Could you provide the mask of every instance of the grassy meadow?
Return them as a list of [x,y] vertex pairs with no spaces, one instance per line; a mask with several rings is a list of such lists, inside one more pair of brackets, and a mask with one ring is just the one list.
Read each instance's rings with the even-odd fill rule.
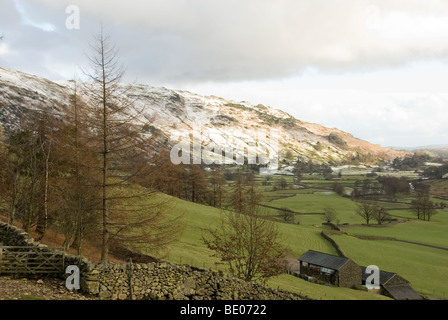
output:
[[[428,221],[417,220],[410,207],[410,197],[401,197],[396,202],[385,199],[379,202],[399,223],[377,227],[365,225],[365,221],[356,214],[356,203],[349,198],[340,196],[330,190],[333,182],[316,177],[302,181],[302,188],[292,188],[292,177],[282,177],[274,176],[268,185],[261,184],[259,188],[263,195],[263,204],[272,208],[263,208],[266,216],[276,222],[284,244],[288,249],[290,259],[297,259],[309,249],[332,254],[336,254],[335,248],[321,236],[321,231],[327,227],[322,225],[322,214],[327,207],[334,208],[337,214],[337,221],[348,234],[332,237],[350,258],[360,265],[376,264],[383,270],[397,273],[409,281],[415,290],[424,295],[444,299],[448,292],[448,251],[419,245],[395,241],[373,240],[361,240],[351,235],[384,236],[448,248],[448,212],[441,210]],[[169,246],[168,251],[158,256],[170,262],[191,265],[202,268],[226,272],[227,268],[201,240],[210,228],[218,228],[223,210],[159,194],[158,196],[170,203],[166,213],[171,217],[180,217],[183,229],[179,240]],[[293,276],[285,274],[270,279],[268,283],[272,287],[300,293],[315,299],[344,300],[360,299],[364,300],[389,298],[380,295],[357,290],[325,286],[311,283]],[[294,221],[287,223],[283,221],[277,208],[286,208],[295,212]],[[337,181],[347,188],[352,188],[357,179],[365,179],[365,176],[347,176]],[[285,190],[276,187],[281,178],[285,178],[289,184]],[[263,181],[264,177],[257,177],[258,182]],[[144,252],[151,255],[156,255],[151,252]]]
[[396,273],[408,280],[413,288],[421,294],[442,299],[448,298],[448,251],[411,244],[394,241],[372,240],[363,240],[347,235],[338,236],[336,235],[332,237],[350,258],[362,266],[376,265],[382,270]]
[[[394,237],[400,240],[404,240],[448,248],[448,238],[447,234],[448,228],[448,212],[439,210],[439,213],[433,216],[430,221],[425,221],[414,219],[408,221],[404,223],[400,223],[393,225],[382,227],[376,227],[356,226],[345,228],[346,231],[352,234],[359,235]],[[405,217],[405,212],[403,212],[401,216]],[[447,259],[448,257],[448,251],[446,251]]]
[[[183,263],[214,270],[225,269],[224,266],[220,266],[218,259],[213,256],[213,252],[208,249],[202,241],[202,237],[207,235],[207,230],[220,227],[220,219],[224,211],[213,207],[198,204],[160,194],[159,197],[170,198],[170,205],[167,212],[170,217],[180,217],[182,222],[183,230],[179,241],[169,247],[169,251],[165,258],[170,261],[176,263]],[[335,249],[328,243],[322,240],[320,235],[321,229],[317,228],[279,222],[277,225],[283,241],[285,245],[289,250],[290,257],[298,257],[304,253],[309,249],[320,251],[332,254],[336,253]]]

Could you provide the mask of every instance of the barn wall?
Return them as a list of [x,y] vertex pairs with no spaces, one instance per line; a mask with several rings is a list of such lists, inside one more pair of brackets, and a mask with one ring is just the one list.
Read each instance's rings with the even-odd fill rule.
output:
[[350,288],[362,284],[362,270],[360,266],[351,260],[349,260],[346,264],[339,269],[337,273],[338,275],[338,280],[337,285],[341,287],[346,287]]

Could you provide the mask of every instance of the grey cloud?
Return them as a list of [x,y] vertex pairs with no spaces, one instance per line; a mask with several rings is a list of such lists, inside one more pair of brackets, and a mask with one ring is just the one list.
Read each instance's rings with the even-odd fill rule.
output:
[[[217,7],[209,10],[206,17],[192,15],[196,22],[184,21],[172,22],[179,29],[173,29],[172,25],[166,29],[172,32],[189,45],[185,54],[182,50],[171,59],[166,60],[170,65],[158,65],[169,70],[171,65],[181,65],[177,76],[181,77],[185,76],[201,80],[241,80],[282,77],[297,73],[311,66],[323,69],[341,71],[393,65],[420,59],[446,57],[446,44],[436,47],[418,43],[399,45],[378,40],[364,26],[364,13],[365,5],[358,5],[348,1],[338,7],[326,5],[319,1],[313,3],[318,5],[303,5],[304,2],[281,2],[276,2],[277,6],[261,3],[261,5],[231,3],[230,8]],[[159,47],[151,46],[156,53],[170,46]],[[448,28],[443,31],[448,36]],[[222,12],[218,17],[216,12]]]
[[[446,63],[448,55],[448,0],[349,0],[339,1],[325,0],[104,0],[1,0],[0,21],[0,34],[6,35],[1,43],[0,66],[23,71],[56,80],[69,77],[81,66],[86,68],[89,46],[102,21],[119,49],[122,62],[127,68],[126,81],[137,81],[159,86],[163,85],[175,88],[196,88],[204,94],[221,94],[228,99],[237,94],[239,98],[282,108],[300,119],[337,127],[374,142],[390,144],[426,144],[430,141],[447,139],[446,131],[440,119],[445,119],[448,101],[445,96],[440,102],[429,99],[414,100],[413,96],[401,99],[383,98],[376,100],[362,91],[391,90],[411,92],[417,90],[437,90],[444,92],[445,75],[424,72],[420,69],[408,74],[402,72],[415,62],[431,59]],[[78,5],[81,15],[81,30],[68,30],[65,26],[66,15],[65,10],[68,5]],[[358,88],[357,78],[349,75],[374,74],[373,70],[385,71]],[[358,90],[360,95],[350,105],[343,103],[351,90]],[[306,76],[309,70],[317,70],[318,74],[333,75],[327,78]],[[316,88],[335,91],[334,96],[324,96],[319,92],[312,92]],[[21,4],[30,22],[26,24],[15,4]],[[399,69],[392,80],[385,81],[392,69]],[[43,31],[42,25],[54,26],[54,31]],[[389,85],[399,81],[403,86]],[[406,81],[411,77],[420,81]],[[294,83],[293,78],[303,80]],[[304,91],[310,94],[304,99]]]
[[[12,0],[5,0],[8,20],[0,20],[0,30],[12,23],[18,29],[10,35],[18,38],[13,44],[12,49],[26,48],[38,56],[52,57],[44,68],[51,69],[51,61],[58,61],[59,65],[86,64],[83,53],[102,20],[109,30],[120,49],[123,61],[132,77],[151,82],[220,81],[234,81],[279,78],[297,74],[311,66],[324,70],[342,71],[389,66],[427,58],[445,58],[448,54],[448,44],[419,41],[399,43],[383,39],[366,25],[370,17],[369,6],[379,9],[377,19],[384,19],[394,12],[426,17],[432,17],[438,21],[446,20],[448,13],[445,1],[438,2],[406,1],[384,1],[351,0],[332,2],[320,0],[305,1],[285,0],[232,0],[220,1],[198,0],[152,0],[148,1],[64,0],[18,0],[26,10],[30,18],[39,23],[50,23],[56,27],[56,32],[41,32],[37,29],[32,31],[21,23]],[[81,30],[69,31],[64,26],[66,17],[65,8],[73,4],[79,6],[81,13]],[[442,24],[434,40],[448,36],[448,24]],[[400,25],[384,25],[394,34],[400,35]],[[16,57],[17,61],[24,61],[23,52]],[[18,68],[12,57],[8,65]],[[47,70],[47,74],[58,70]]]

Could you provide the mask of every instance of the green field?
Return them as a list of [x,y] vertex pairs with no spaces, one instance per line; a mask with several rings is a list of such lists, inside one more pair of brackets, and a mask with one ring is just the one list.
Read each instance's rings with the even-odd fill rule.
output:
[[[183,230],[180,240],[169,248],[169,252],[166,257],[170,261],[177,263],[181,262],[191,264],[195,266],[215,269],[218,259],[212,257],[213,253],[203,243],[202,236],[207,236],[207,229],[219,227],[220,217],[223,211],[219,209],[194,203],[160,194],[161,197],[170,197],[170,207],[168,210],[168,214],[173,217],[181,216],[183,228]],[[289,252],[292,257],[298,257],[309,249],[335,254],[335,249],[327,242],[322,240],[320,235],[321,229],[294,224],[278,223],[277,225],[283,241]]]
[[391,272],[395,272],[410,282],[412,287],[421,294],[436,297],[440,299],[448,298],[448,252],[443,250],[431,248],[410,244],[393,241],[373,240],[362,240],[346,235],[341,236],[331,236],[348,256],[359,264],[365,266],[372,265],[376,265],[382,270]]
[[308,282],[308,281],[289,275],[284,274],[268,280],[268,284],[274,288],[280,288],[291,292],[295,292],[310,297],[311,299],[322,300],[393,300],[385,296],[373,293],[345,288],[324,286]]
[[[264,204],[277,208],[287,208],[297,213],[295,223],[283,223],[277,209],[264,208],[266,215],[275,219],[284,244],[288,249],[290,259],[296,259],[310,249],[336,255],[334,247],[320,235],[321,231],[327,227],[322,226],[322,214],[325,208],[330,207],[336,210],[338,221],[344,230],[350,234],[357,235],[384,236],[448,248],[448,212],[441,210],[428,221],[417,220],[409,205],[411,198],[399,197],[398,202],[384,201],[377,202],[387,208],[392,216],[403,222],[380,227],[365,226],[365,221],[355,213],[356,203],[349,199],[330,192],[331,181],[314,179],[305,181],[310,184],[304,189],[289,188],[282,190],[275,190],[272,185],[259,187],[264,196]],[[411,282],[412,287],[422,294],[444,299],[448,292],[448,251],[395,241],[373,240],[361,240],[349,235],[332,237],[350,258],[360,265],[374,264],[387,271],[395,272]],[[170,202],[170,208],[166,211],[170,217],[180,217],[184,228],[179,240],[168,248],[167,252],[159,257],[174,263],[187,264],[206,269],[226,271],[227,267],[215,257],[213,252],[206,247],[202,240],[208,229],[218,227],[223,210],[186,201],[160,194],[159,196]],[[358,290],[332,287],[314,284],[290,275],[285,274],[269,280],[268,284],[273,287],[300,293],[315,299],[343,300],[360,299],[388,299],[383,296]],[[349,178],[344,185],[351,185],[356,180]],[[279,181],[278,176],[269,182]],[[151,255],[157,255],[150,252],[145,252]]]
[[267,205],[279,208],[283,207],[304,214],[299,216],[302,225],[310,225],[321,224],[323,221],[320,215],[305,215],[308,214],[323,213],[325,208],[334,208],[337,214],[337,219],[339,219],[339,223],[360,224],[364,221],[355,213],[356,205],[354,202],[347,198],[341,197],[332,192],[324,191],[319,191],[312,194],[298,194],[294,196],[268,202]]
[[[448,212],[439,210],[439,213],[433,216],[429,222],[415,219],[407,222],[384,227],[376,227],[354,226],[344,229],[347,231],[356,235],[370,235],[392,237],[403,240],[418,242],[425,244],[448,248],[448,238],[447,234],[448,226]],[[448,258],[448,250],[446,253]]]
[[[393,217],[405,222],[379,227],[371,227],[365,226],[365,221],[355,214],[356,204],[349,199],[340,197],[335,194],[329,194],[325,192],[314,192],[319,188],[318,181],[312,181],[313,193],[309,194],[301,194],[291,197],[269,201],[269,205],[277,207],[285,207],[297,212],[307,213],[316,212],[323,212],[324,207],[331,207],[336,210],[340,223],[349,223],[342,228],[351,234],[360,235],[392,237],[402,240],[448,248],[448,211],[438,210],[436,215],[432,216],[431,221],[418,220],[411,208],[410,203],[412,199],[408,197],[399,197],[398,201],[378,201],[377,203],[386,208]],[[375,264],[369,261],[370,256],[383,265],[385,270],[396,272],[410,281],[422,294],[444,299],[448,292],[448,251],[422,246],[400,242],[369,240],[362,240],[347,236],[333,237],[347,254],[360,264]],[[300,215],[301,225],[316,225],[322,222],[320,215]],[[328,181],[321,181],[322,190],[328,190]],[[418,275],[425,274],[424,270],[430,270],[423,279]],[[444,201],[434,197],[433,201]],[[418,263],[413,261],[419,259]]]
[[[221,263],[204,244],[201,239],[206,233],[207,228],[218,227],[221,210],[211,207],[201,205],[163,195],[158,196],[170,200],[169,215],[175,217],[181,216],[184,229],[178,242],[171,245],[166,253],[158,255],[141,250],[148,254],[153,254],[173,263],[187,264],[206,269],[226,271],[226,265]],[[297,292],[315,299],[359,300],[382,299],[387,299],[386,297],[357,290],[324,286],[307,282],[307,281],[286,274],[271,279],[268,284],[274,288]],[[278,228],[282,235],[284,243],[289,249],[290,258],[296,259],[310,249],[336,255],[335,249],[325,240],[320,236],[321,228],[294,224],[278,223]]]

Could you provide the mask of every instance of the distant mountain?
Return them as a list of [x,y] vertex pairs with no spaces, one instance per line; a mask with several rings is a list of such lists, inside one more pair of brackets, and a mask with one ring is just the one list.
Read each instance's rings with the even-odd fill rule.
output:
[[391,149],[399,151],[413,152],[415,151],[441,149],[447,149],[448,151],[448,144],[444,145],[445,144],[442,144],[438,145],[434,145],[415,147],[388,147]]
[[[237,102],[214,96],[204,96],[185,91],[139,84],[133,86],[127,95],[136,100],[136,105],[145,109],[141,116],[151,120],[152,124],[147,134],[153,134],[168,147],[177,143],[180,137],[188,137],[189,133],[200,128],[203,141],[234,147],[244,145],[248,150],[265,148],[278,150],[279,160],[293,161],[300,157],[306,160],[339,164],[347,163],[351,161],[372,162],[379,160],[390,160],[406,153],[386,148],[355,138],[349,133],[333,128],[328,128],[321,125],[301,121],[282,111],[261,105],[254,105],[248,102]],[[30,110],[46,110],[62,115],[69,106],[69,97],[72,92],[69,81],[55,82],[20,72],[0,68],[0,122],[6,133],[19,129],[20,118]],[[262,143],[257,138],[257,132],[270,132],[277,142],[278,146],[270,140]]]
[[390,147],[390,149],[400,151],[413,153],[416,152],[424,152],[428,153],[433,156],[439,157],[448,158],[448,145],[441,144],[439,145],[433,145],[417,147]]

